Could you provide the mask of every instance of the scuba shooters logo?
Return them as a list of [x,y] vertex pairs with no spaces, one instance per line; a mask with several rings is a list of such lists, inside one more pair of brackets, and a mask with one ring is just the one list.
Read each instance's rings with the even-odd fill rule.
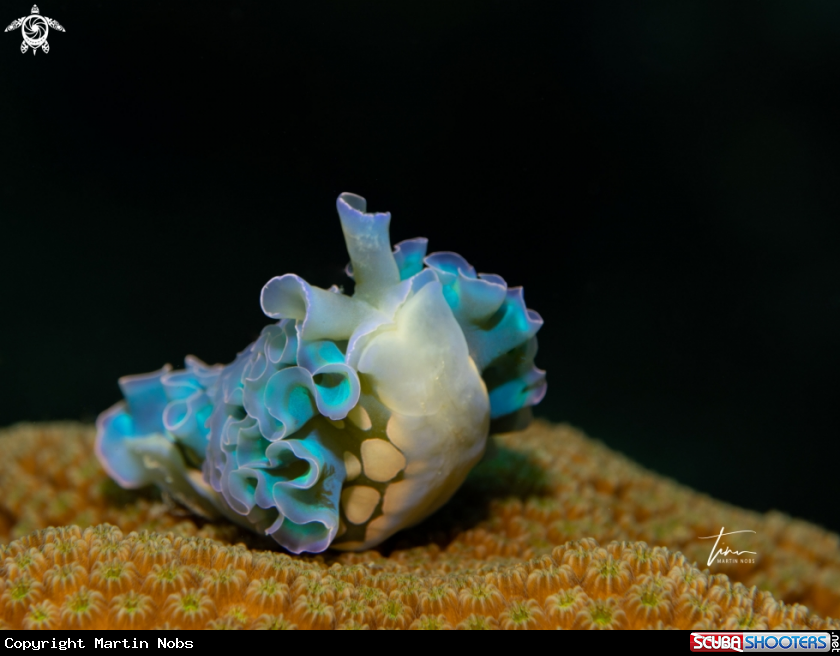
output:
[[61,32],[65,32],[65,28],[53,19],[41,15],[37,5],[32,6],[31,15],[15,19],[4,31],[9,32],[20,27],[23,37],[23,41],[20,47],[22,53],[26,53],[31,48],[34,56],[39,48],[48,54],[50,47],[47,38],[49,27]]
[[695,652],[763,652],[808,653],[840,651],[840,647],[836,647],[838,631],[827,632],[823,631],[782,631],[736,632],[696,631],[690,633],[690,651]]

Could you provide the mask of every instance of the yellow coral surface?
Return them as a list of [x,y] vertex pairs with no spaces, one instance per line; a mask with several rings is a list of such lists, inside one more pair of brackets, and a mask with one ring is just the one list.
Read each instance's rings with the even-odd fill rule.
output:
[[[839,628],[840,605],[840,540],[837,535],[777,513],[759,514],[725,505],[647,471],[568,426],[535,422],[529,430],[497,437],[497,452],[477,467],[456,497],[434,517],[368,553],[295,557],[271,551],[273,544],[228,524],[200,521],[150,492],[125,492],[109,481],[93,455],[93,428],[76,423],[21,424],[0,433],[0,626],[36,628],[196,627],[217,628],[689,628]],[[719,530],[756,530],[749,543],[756,562],[705,566],[712,543],[698,537],[718,534]]]

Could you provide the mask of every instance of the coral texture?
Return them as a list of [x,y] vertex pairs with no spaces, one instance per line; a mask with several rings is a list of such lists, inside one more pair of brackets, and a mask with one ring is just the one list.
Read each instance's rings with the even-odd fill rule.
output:
[[602,547],[593,538],[568,542],[545,556],[516,564],[489,562],[474,569],[454,569],[441,562],[425,567],[410,550],[395,558],[332,564],[267,552],[250,552],[244,545],[226,546],[208,539],[144,532],[125,536],[115,527],[105,524],[83,530],[76,526],[38,531],[5,547],[0,584],[0,620],[6,628],[47,629],[69,628],[348,629],[526,629],[559,628],[606,629],[633,628],[819,629],[840,628],[840,622],[818,618],[803,606],[782,604],[767,593],[700,571],[678,553],[637,542],[612,542]]
[[479,273],[455,252],[426,253],[427,239],[406,240],[391,250],[388,213],[368,214],[364,198],[346,193],[338,197],[337,207],[351,263],[347,270],[356,283],[352,297],[337,288],[319,289],[293,273],[273,278],[262,288],[262,312],[279,322],[270,326],[228,366],[209,366],[188,355],[185,370],[173,371],[169,365],[154,373],[123,377],[119,382],[125,399],[99,416],[96,451],[107,472],[125,488],[136,488],[153,483],[198,513],[211,518],[219,514],[267,536],[294,553],[323,551],[329,546],[349,550],[367,549],[438,510],[455,492],[484,452],[491,421],[514,423],[545,396],[545,374],[533,365],[541,317],[525,307],[522,288],[509,288],[501,276]]
[[[569,427],[537,422],[524,432],[498,436],[496,454],[478,465],[450,504],[421,525],[392,538],[382,551],[293,557],[264,550],[272,543],[226,522],[205,523],[154,496],[118,489],[91,455],[93,429],[77,424],[22,424],[0,432],[0,543],[18,538],[0,549],[0,620],[7,626],[144,626],[404,628],[667,627],[837,628],[840,614],[840,539],[834,534],[777,513],[758,514],[722,504],[651,473]],[[697,536],[716,535],[722,527],[756,530],[749,548],[757,553],[754,563],[705,566],[711,545]]]

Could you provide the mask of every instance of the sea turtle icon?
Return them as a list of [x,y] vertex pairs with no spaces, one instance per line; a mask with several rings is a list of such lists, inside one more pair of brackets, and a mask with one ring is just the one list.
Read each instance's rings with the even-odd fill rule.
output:
[[58,31],[65,32],[65,29],[57,21],[41,15],[37,5],[33,5],[31,15],[17,19],[10,24],[5,30],[5,33],[20,27],[23,37],[23,41],[21,45],[21,52],[24,53],[31,47],[34,55],[39,47],[42,48],[45,53],[49,53],[49,45],[46,39],[49,31],[50,27]]

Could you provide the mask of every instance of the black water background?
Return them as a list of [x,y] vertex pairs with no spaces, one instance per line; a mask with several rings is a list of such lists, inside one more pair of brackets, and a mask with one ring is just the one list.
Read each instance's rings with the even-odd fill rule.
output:
[[[773,507],[839,531],[836,469],[840,439],[840,125],[836,91],[840,69],[840,6],[835,2],[538,3],[521,0],[278,3],[243,1],[101,3],[77,0],[40,5],[68,31],[50,34],[51,53],[19,54],[20,32],[0,34],[0,421],[91,419],[118,399],[117,376],[180,364],[189,352],[209,362],[229,362],[266,324],[257,299],[268,278],[291,271],[322,287],[342,282],[346,259],[333,201],[342,190],[363,194],[373,209],[393,212],[392,239],[427,236],[432,250],[451,250],[525,288],[526,302],[545,317],[537,363],[548,370],[549,393],[537,414],[571,423],[649,467],[719,498],[762,511]],[[3,3],[3,24],[28,13],[28,3]]]

